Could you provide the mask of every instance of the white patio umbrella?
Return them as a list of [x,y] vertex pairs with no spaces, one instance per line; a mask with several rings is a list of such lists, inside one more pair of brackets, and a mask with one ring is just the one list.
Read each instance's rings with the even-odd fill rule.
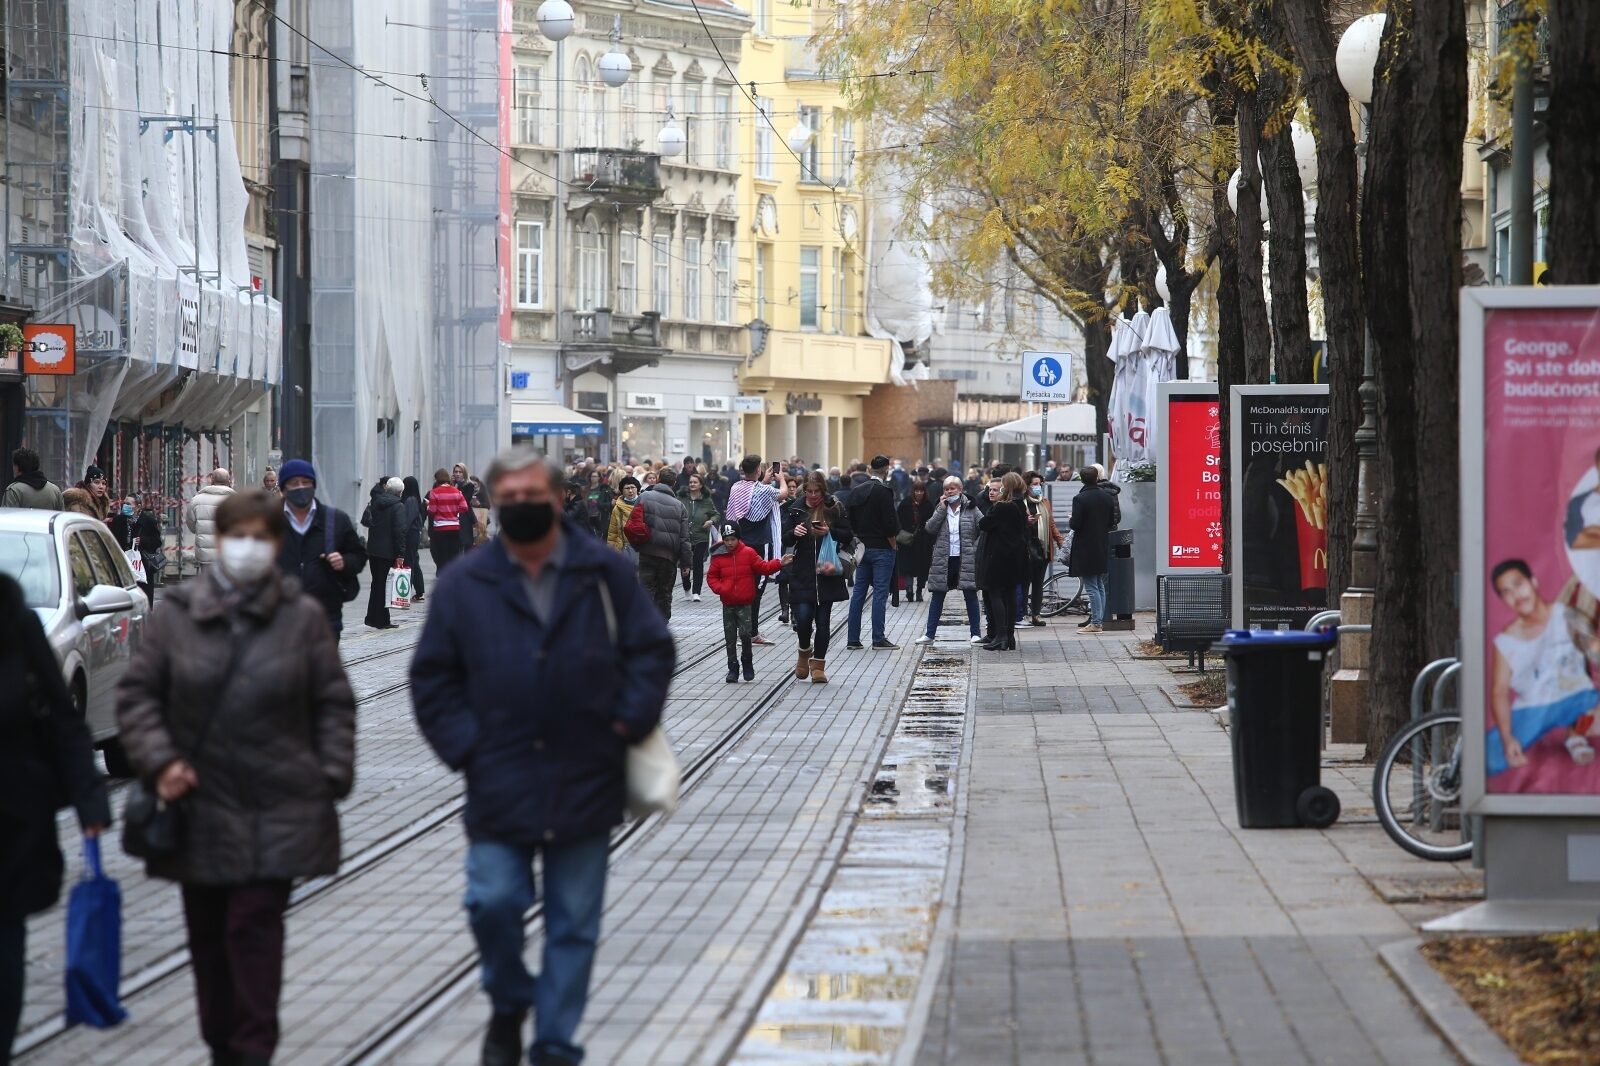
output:
[[[1049,414],[1049,444],[1056,445],[1096,442],[1097,438],[1095,409],[1090,403],[1052,405]],[[1041,416],[1036,414],[984,430],[983,443],[1000,445],[1011,444],[1037,445],[1041,437]]]
[[1144,365],[1143,346],[1148,324],[1148,314],[1140,309],[1131,320],[1118,319],[1107,355],[1117,366],[1108,405],[1108,418],[1117,471],[1125,470],[1124,462],[1142,461],[1146,456],[1144,445],[1145,427],[1144,423],[1145,389],[1142,376]]
[[1145,422],[1144,445],[1146,457],[1153,457],[1159,454],[1157,440],[1157,383],[1174,380],[1176,373],[1176,360],[1180,347],[1167,306],[1161,306],[1150,312],[1142,350],[1144,371],[1142,400]]

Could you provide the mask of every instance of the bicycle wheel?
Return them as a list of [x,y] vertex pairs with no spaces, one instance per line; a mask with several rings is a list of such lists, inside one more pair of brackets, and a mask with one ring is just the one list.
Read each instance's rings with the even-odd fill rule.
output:
[[1043,586],[1040,614],[1046,617],[1053,617],[1067,612],[1084,613],[1084,597],[1081,578],[1071,577],[1064,572],[1052,576]]
[[1462,718],[1457,712],[1442,712],[1414,720],[1389,742],[1374,768],[1373,800],[1381,824],[1398,845],[1415,856],[1434,861],[1458,861],[1471,856],[1472,844],[1464,839],[1461,791]]

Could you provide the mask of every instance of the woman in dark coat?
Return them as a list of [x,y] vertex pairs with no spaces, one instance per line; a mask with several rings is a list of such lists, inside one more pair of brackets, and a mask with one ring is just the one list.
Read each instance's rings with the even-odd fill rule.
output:
[[842,568],[832,573],[818,573],[817,557],[822,537],[832,537],[841,555],[848,551],[853,539],[843,506],[828,495],[826,477],[818,470],[808,474],[799,497],[783,509],[780,517],[785,553],[793,552],[789,569],[789,598],[798,640],[798,655],[795,672],[799,680],[809,676],[813,683],[827,683],[825,668],[830,638],[832,605],[850,598]]
[[60,895],[64,861],[57,844],[56,807],[71,805],[86,836],[98,835],[111,820],[106,791],[94,762],[92,745],[82,714],[76,709],[40,622],[16,580],[0,572],[0,675],[9,682],[0,687],[0,1062],[8,1062],[23,1004],[26,917],[52,906]]
[[370,503],[360,522],[369,529],[367,548],[370,577],[369,600],[365,618],[365,625],[378,629],[395,628],[388,605],[388,577],[391,567],[405,560],[408,534],[406,511],[400,497],[405,487],[400,479],[391,477],[379,481],[372,491]]
[[1020,475],[1009,471],[999,482],[991,481],[989,488],[991,508],[979,521],[982,538],[981,584],[990,605],[992,638],[984,647],[988,650],[1016,650],[1015,631],[1016,587],[1028,576],[1028,522],[1023,498],[1027,491]]
[[933,539],[924,527],[933,514],[933,505],[928,496],[927,482],[919,478],[913,480],[908,494],[897,509],[899,531],[912,535],[909,543],[901,543],[896,554],[896,578],[895,591],[898,595],[899,581],[904,581],[908,603],[924,600],[923,591],[927,583],[932,559]]
[[335,801],[351,790],[354,760],[354,699],[323,607],[274,565],[287,525],[281,498],[254,489],[229,496],[217,509],[218,565],[169,592],[150,616],[146,634],[117,692],[121,744],[137,772],[168,803],[184,800],[184,835],[178,853],[147,862],[149,875],[180,882],[203,1039],[217,1062],[256,1066],[269,1063],[278,1041],[285,910],[293,880],[337,873],[341,844]]
[[420,565],[420,541],[426,517],[426,508],[420,492],[420,485],[416,477],[406,476],[403,480],[402,502],[406,521],[405,559],[411,573],[412,602],[422,602],[425,597],[424,577]]

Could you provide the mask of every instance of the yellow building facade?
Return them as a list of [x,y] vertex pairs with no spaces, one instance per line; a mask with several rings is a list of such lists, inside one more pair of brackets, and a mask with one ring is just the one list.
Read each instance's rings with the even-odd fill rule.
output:
[[866,213],[858,180],[861,130],[849,115],[838,83],[823,76],[811,38],[821,20],[839,15],[831,1],[801,7],[782,0],[749,0],[754,26],[741,52],[740,81],[755,96],[756,112],[738,125],[745,139],[739,197],[742,221],[738,250],[740,316],[750,324],[750,349],[738,373],[744,449],[770,458],[797,455],[807,462],[839,467],[862,457],[862,401],[874,386],[887,382],[895,347],[891,341],[867,336],[863,311],[867,290]]

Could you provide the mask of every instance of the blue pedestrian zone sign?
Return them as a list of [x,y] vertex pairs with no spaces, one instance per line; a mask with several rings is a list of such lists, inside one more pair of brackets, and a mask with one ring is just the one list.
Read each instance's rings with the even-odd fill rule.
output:
[[1020,399],[1024,402],[1069,403],[1072,398],[1072,354],[1063,352],[1028,351],[1023,353],[1023,373]]

